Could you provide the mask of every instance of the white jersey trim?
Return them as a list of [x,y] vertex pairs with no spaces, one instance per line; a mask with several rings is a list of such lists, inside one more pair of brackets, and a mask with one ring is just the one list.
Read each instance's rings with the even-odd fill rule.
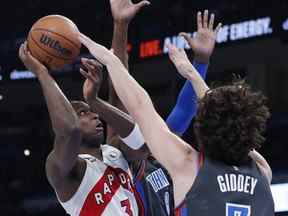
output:
[[[56,195],[60,203],[68,214],[72,216],[77,216],[79,215],[87,197],[89,193],[102,176],[108,166],[117,167],[121,168],[125,170],[129,170],[129,164],[125,159],[120,151],[112,146],[108,145],[102,145],[101,148],[102,149],[103,161],[97,159],[91,155],[87,154],[83,154],[77,155],[86,162],[86,168],[85,173],[81,182],[78,188],[74,194],[69,200],[65,202],[61,202],[56,192]],[[98,161],[97,166],[97,171],[91,161],[89,163],[89,159]],[[116,163],[120,161],[123,167],[118,167]],[[132,175],[129,171],[128,173],[132,178]],[[97,174],[99,175],[95,178]]]
[[75,216],[80,214],[81,207],[82,207],[89,192],[93,187],[93,185],[87,185],[87,181],[89,178],[90,174],[89,163],[83,158],[87,158],[88,156],[92,157],[89,155],[79,155],[79,157],[83,159],[86,163],[86,168],[85,173],[81,182],[77,190],[72,197],[72,198],[65,202],[62,202],[60,201],[61,204],[64,208],[67,213],[68,214],[74,216],[75,214]]

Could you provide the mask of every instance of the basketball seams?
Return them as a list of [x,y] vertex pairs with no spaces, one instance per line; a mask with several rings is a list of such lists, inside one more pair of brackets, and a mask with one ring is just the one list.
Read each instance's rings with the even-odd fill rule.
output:
[[74,58],[66,58],[59,56],[55,56],[57,55],[52,54],[42,47],[36,42],[38,41],[34,39],[32,35],[32,32],[30,36],[32,40],[37,46],[38,47],[49,55],[54,57],[55,58],[61,59],[64,60],[71,61],[72,59],[72,62]]
[[[42,51],[43,50],[39,49],[40,51],[37,50],[37,52],[34,48],[32,55],[34,55],[32,56],[39,60],[40,58],[41,60],[41,54],[39,54],[41,50]],[[46,62],[41,62],[44,66],[50,69],[49,64],[48,66]]]
[[56,32],[52,31],[48,29],[40,28],[34,28],[31,30],[31,34],[33,31],[44,31],[54,34],[63,38],[69,42],[75,47],[77,48],[75,49],[79,49],[82,47],[78,47],[78,45],[74,42],[65,36],[62,35]]
[[52,19],[59,19],[59,18],[63,20],[63,21],[68,23],[69,24],[73,25],[75,28],[75,29],[79,30],[78,29],[76,25],[73,21],[66,17],[61,15],[48,15],[50,16],[43,17],[36,22],[37,24],[37,22],[41,22]]

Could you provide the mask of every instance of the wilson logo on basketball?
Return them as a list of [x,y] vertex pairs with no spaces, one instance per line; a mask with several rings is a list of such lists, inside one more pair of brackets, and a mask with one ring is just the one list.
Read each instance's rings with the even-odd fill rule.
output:
[[44,34],[42,34],[40,39],[40,43],[42,43],[42,44],[55,50],[60,54],[64,56],[67,56],[68,57],[72,55],[72,53],[69,49],[62,47],[59,41],[55,40],[48,36]]

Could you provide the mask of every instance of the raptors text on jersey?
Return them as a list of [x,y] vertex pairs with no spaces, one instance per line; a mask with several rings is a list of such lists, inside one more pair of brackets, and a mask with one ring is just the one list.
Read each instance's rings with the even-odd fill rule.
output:
[[135,216],[142,215],[142,207],[133,184],[131,173],[127,162],[119,150],[109,145],[103,145],[102,147],[103,162],[90,155],[79,155],[79,157],[86,161],[87,167],[81,183],[77,191],[69,201],[61,203],[67,213],[73,216],[109,216],[113,215],[126,216]]

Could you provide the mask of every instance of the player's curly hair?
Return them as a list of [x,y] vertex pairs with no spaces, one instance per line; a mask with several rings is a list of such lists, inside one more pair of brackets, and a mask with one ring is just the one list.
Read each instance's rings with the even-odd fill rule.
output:
[[252,92],[249,86],[243,81],[237,81],[232,84],[213,89],[207,92],[204,98],[199,101],[199,106],[194,125],[194,130],[199,147],[209,158],[220,161],[230,165],[239,165],[248,160],[248,154],[250,150],[260,148],[265,139],[262,135],[266,127],[267,120],[270,116],[269,110],[266,105],[267,99],[261,92]]

